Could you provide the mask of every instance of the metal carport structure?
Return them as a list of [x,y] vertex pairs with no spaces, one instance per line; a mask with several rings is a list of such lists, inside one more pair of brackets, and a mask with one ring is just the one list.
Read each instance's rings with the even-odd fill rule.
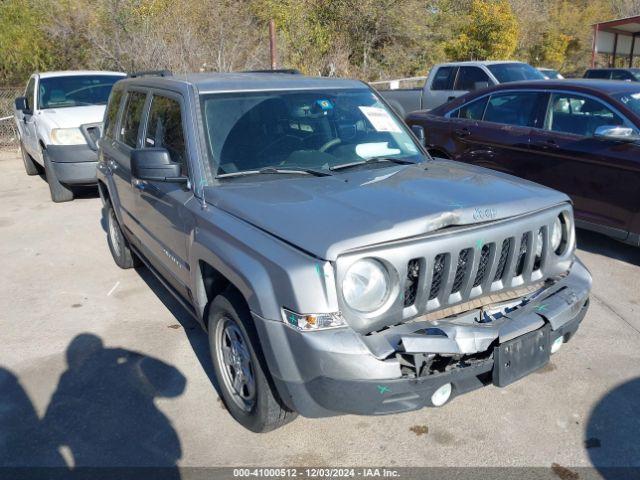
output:
[[629,67],[632,67],[634,56],[640,55],[640,46],[636,46],[636,37],[640,35],[640,16],[629,17],[593,24],[593,37],[591,63],[592,69],[595,65],[597,54],[610,54],[608,67],[615,67],[616,56],[624,56],[628,58]]

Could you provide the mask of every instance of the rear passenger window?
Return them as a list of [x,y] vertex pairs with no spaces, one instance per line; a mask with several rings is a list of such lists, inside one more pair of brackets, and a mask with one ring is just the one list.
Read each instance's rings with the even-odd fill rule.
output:
[[459,73],[458,73],[454,90],[472,91],[478,89],[488,87],[491,83],[491,82],[488,76],[484,71],[477,67],[460,67]]
[[552,131],[573,134],[583,136],[593,136],[596,128],[600,126],[620,126],[624,125],[624,120],[603,104],[598,101],[578,95],[553,94],[551,98],[550,107],[546,121],[546,128]]
[[120,133],[119,137],[120,141],[133,148],[137,148],[137,139],[146,97],[146,93],[136,92],[130,92],[127,97],[126,103],[122,119]]
[[104,132],[105,137],[113,139],[114,138],[116,118],[119,108],[122,96],[122,90],[117,90],[113,89],[111,94],[109,100],[105,117],[104,128]]
[[586,72],[585,78],[598,79],[609,79],[610,77],[611,72],[608,70],[590,70]]
[[172,161],[182,164],[182,173],[186,175],[186,150],[184,132],[182,122],[180,105],[177,100],[165,96],[153,95],[144,142],[144,148],[165,148],[170,154]]
[[487,121],[517,126],[531,127],[536,126],[537,114],[544,99],[545,94],[534,92],[523,92],[508,94],[492,95],[486,108],[483,120]]
[[453,90],[453,85],[455,77],[455,73],[458,67],[440,67],[435,75],[431,86],[431,90]]
[[481,120],[483,116],[489,97],[485,97],[469,103],[461,107],[458,111],[458,118],[464,119],[477,120]]

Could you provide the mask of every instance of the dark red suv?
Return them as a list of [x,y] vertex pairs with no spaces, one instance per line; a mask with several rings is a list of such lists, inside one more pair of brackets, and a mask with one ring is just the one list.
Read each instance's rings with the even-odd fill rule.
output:
[[412,128],[423,126],[426,146],[432,155],[470,163],[512,174],[565,192],[573,199],[578,226],[602,233],[640,247],[640,84],[631,82],[588,80],[562,80],[510,83],[468,94],[430,111],[413,112],[405,119]]

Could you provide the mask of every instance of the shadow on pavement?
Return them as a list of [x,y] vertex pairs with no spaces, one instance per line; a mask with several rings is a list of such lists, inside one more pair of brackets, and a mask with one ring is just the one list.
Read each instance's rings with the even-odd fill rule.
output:
[[605,395],[598,403],[592,411],[587,423],[585,444],[590,460],[593,465],[606,480],[619,479],[640,478],[640,377],[620,385]]
[[142,266],[135,269],[137,273],[177,320],[184,330],[192,348],[200,364],[221,399],[221,395],[211,360],[208,335],[193,317],[165,287],[147,267]]
[[[0,369],[0,468],[0,478],[8,467],[28,467],[31,474],[35,467],[49,467],[39,472],[45,477],[67,478],[69,471],[79,473],[78,467],[117,467],[125,477],[129,467],[157,467],[154,478],[181,478],[176,464],[182,455],[180,440],[170,421],[154,404],[154,399],[161,397],[169,398],[181,395],[185,388],[186,379],[176,368],[159,360],[133,351],[120,348],[105,348],[100,338],[92,334],[80,334],[69,345],[66,352],[68,368],[61,376],[43,419],[39,418],[30,400],[16,377],[5,369]],[[13,478],[28,478],[13,471]]]
[[629,245],[601,234],[585,230],[580,229],[576,230],[578,248],[587,251],[591,253],[598,254],[623,261],[632,264],[640,266],[640,248]]

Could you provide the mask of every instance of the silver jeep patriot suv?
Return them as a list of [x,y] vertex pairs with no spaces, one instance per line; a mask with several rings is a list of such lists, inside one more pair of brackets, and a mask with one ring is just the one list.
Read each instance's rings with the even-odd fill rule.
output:
[[430,158],[415,136],[370,87],[358,81],[308,77],[297,74],[256,72],[231,74],[147,75],[117,81],[110,96],[99,151],[98,181],[108,227],[108,244],[116,263],[125,269],[143,262],[208,331],[212,360],[223,399],[231,415],[247,428],[260,433],[281,426],[297,414],[316,418],[337,413],[384,414],[443,405],[454,397],[490,383],[502,388],[539,368],[574,335],[587,310],[592,277],[576,255],[572,205],[565,194],[517,178],[456,162]]

